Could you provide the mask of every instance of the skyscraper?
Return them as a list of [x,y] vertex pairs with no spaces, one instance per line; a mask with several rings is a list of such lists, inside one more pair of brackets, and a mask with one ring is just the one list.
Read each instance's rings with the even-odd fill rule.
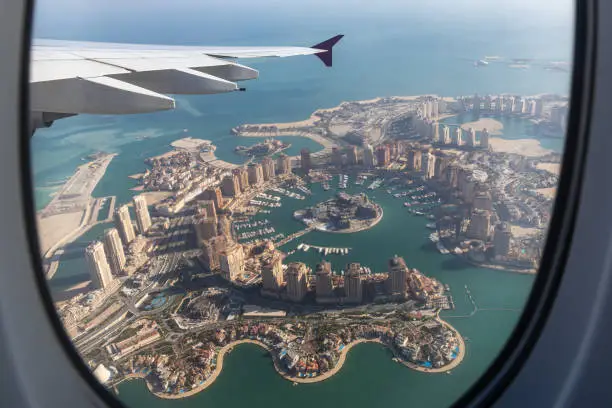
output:
[[457,128],[455,131],[455,137],[453,141],[453,144],[457,146],[461,146],[463,143],[463,131],[461,127],[457,127]]
[[480,112],[481,104],[481,100],[480,98],[476,93],[472,99],[472,108],[474,113],[479,114]]
[[471,215],[469,224],[466,235],[467,237],[484,241],[488,240],[490,228],[490,212],[486,210],[474,210]]
[[343,163],[343,157],[342,152],[340,148],[336,146],[334,146],[333,148],[332,146],[331,159],[331,164],[337,167],[342,167]]
[[239,174],[240,188],[241,192],[245,192],[249,187],[250,186],[249,181],[248,172],[247,168],[244,167],[239,170]]
[[127,205],[123,205],[116,210],[115,217],[115,224],[120,234],[122,241],[126,245],[133,241],[136,235],[134,229],[130,216],[129,209]]
[[332,276],[331,263],[324,261],[320,262],[322,263],[317,264],[315,269],[316,273],[316,296],[317,300],[328,298],[333,296],[333,283]]
[[524,97],[521,101],[520,107],[520,111],[522,114],[526,114],[529,113],[529,100],[525,98]]
[[286,154],[282,153],[278,156],[277,163],[277,170],[280,175],[283,175],[291,173],[291,166],[290,159]]
[[388,285],[391,295],[397,295],[404,296],[406,292],[407,286],[407,282],[408,268],[403,258],[396,255],[389,260],[389,285]]
[[470,147],[475,147],[476,145],[476,132],[474,128],[469,128],[468,135],[467,145]]
[[540,98],[538,98],[534,100],[531,108],[531,115],[537,117],[542,116],[543,110],[543,100]]
[[481,133],[480,140],[480,147],[483,148],[488,149],[489,147],[489,133],[486,128],[484,128]]
[[252,163],[248,165],[248,170],[249,184],[253,186],[257,186],[263,183],[264,181],[262,165],[259,163]]
[[361,267],[359,263],[350,263],[347,267],[348,272],[345,277],[345,282],[344,284],[346,299],[345,299],[347,303],[361,303],[363,298],[363,288],[361,276],[362,274]]
[[138,195],[133,198],[134,208],[135,206],[136,219],[139,231],[143,235],[147,232],[151,225],[151,221],[146,200],[143,195]]
[[282,257],[279,251],[273,251],[272,255],[267,259],[264,262],[262,266],[262,271],[263,289],[268,291],[279,292],[284,282],[282,263]]
[[231,176],[227,176],[223,179],[222,186],[222,192],[224,196],[234,197],[239,196],[241,192],[240,187],[240,183],[239,176],[232,174]]
[[370,168],[375,166],[374,153],[373,149],[371,145],[367,144],[364,149],[364,157],[363,162],[364,160],[364,166]]
[[481,191],[476,193],[474,198],[472,207],[476,210],[488,210],[488,211],[492,210],[492,201],[490,193],[486,191]]
[[214,271],[220,267],[219,254],[226,249],[227,242],[225,237],[221,236],[218,236],[202,242],[202,254],[199,259],[201,260],[205,269],[209,271]]
[[446,144],[451,144],[451,140],[450,129],[447,125],[444,125],[443,128],[443,143]]
[[359,161],[359,153],[356,146],[351,146],[347,147],[347,161],[349,165],[357,165]]
[[293,262],[288,265],[287,276],[287,295],[289,300],[296,302],[302,301],[307,292],[307,269],[305,264],[300,262]]
[[276,168],[274,160],[273,160],[269,157],[265,157],[262,161],[263,174],[263,178],[266,182],[267,181],[274,178],[276,174]]
[[225,278],[230,281],[234,281],[238,276],[244,272],[245,256],[242,245],[232,242],[228,242],[227,248],[219,254],[219,261],[221,270]]
[[102,242],[94,241],[85,249],[85,256],[89,269],[93,287],[97,289],[106,289],[113,283],[114,279],[111,272],[111,269],[108,263]]
[[425,179],[432,179],[435,175],[435,167],[436,157],[432,153],[427,151],[422,153],[421,171],[423,171]]
[[440,135],[439,126],[438,122],[434,122],[433,124],[432,122],[433,132],[433,143],[439,143],[440,141]]
[[216,223],[217,217],[216,207],[213,200],[198,200],[197,203],[198,213],[204,217],[213,219]]
[[308,172],[312,167],[311,156],[310,150],[307,148],[302,148],[300,152],[301,164],[301,168],[304,172]]
[[208,240],[218,235],[217,230],[217,223],[216,218],[209,217],[205,217],[197,216],[194,220],[193,226],[197,237],[198,245],[202,245],[203,241]]
[[105,230],[104,235],[104,242],[105,252],[107,256],[112,273],[117,276],[122,274],[126,262],[126,258],[118,231],[114,228]]
[[377,147],[376,152],[377,162],[378,166],[387,166],[390,162],[390,155],[389,146],[385,145]]
[[500,223],[495,227],[494,234],[493,242],[495,254],[496,257],[507,257],[510,251],[511,240],[512,238],[512,233],[510,229],[506,223]]
[[213,202],[214,204],[215,210],[218,211],[223,208],[224,202],[223,203],[223,198],[221,190],[219,187],[210,187],[204,192],[203,196],[208,200]]

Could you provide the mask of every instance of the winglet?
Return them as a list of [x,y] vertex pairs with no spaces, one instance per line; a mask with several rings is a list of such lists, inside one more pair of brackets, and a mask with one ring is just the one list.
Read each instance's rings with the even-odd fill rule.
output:
[[337,35],[327,40],[313,46],[310,48],[323,50],[321,52],[314,54],[328,67],[332,67],[332,49],[335,44],[342,39],[344,35]]

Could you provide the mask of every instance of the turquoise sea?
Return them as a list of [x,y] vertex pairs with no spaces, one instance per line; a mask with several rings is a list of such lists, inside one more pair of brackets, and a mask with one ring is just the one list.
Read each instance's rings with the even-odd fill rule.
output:
[[[86,155],[99,150],[119,153],[94,192],[95,196],[117,195],[119,203],[129,201],[135,182],[126,176],[144,171],[144,158],[167,151],[170,142],[186,135],[212,140],[217,146],[217,157],[237,163],[243,159],[232,152],[237,144],[255,143],[256,139],[236,139],[228,131],[237,124],[304,120],[316,109],[335,106],[342,101],[395,95],[436,94],[448,96],[510,92],[520,94],[569,93],[569,73],[543,70],[542,62],[571,59],[572,20],[543,8],[538,15],[528,1],[502,1],[498,8],[480,0],[464,7],[448,0],[416,5],[386,0],[372,5],[356,1],[299,3],[265,1],[256,3],[214,1],[208,7],[185,0],[171,5],[155,0],[145,7],[121,4],[117,11],[110,5],[77,6],[72,15],[46,1],[41,2],[36,21],[36,35],[40,37],[86,40],[174,44],[249,45],[311,45],[341,32],[345,37],[334,51],[334,68],[326,68],[314,57],[241,61],[260,70],[260,79],[244,83],[248,92],[209,96],[177,96],[177,110],[152,114],[117,116],[79,116],[59,121],[50,128],[39,130],[32,139],[33,174],[37,208],[45,207],[54,183],[70,175]],[[445,314],[449,321],[468,339],[466,360],[449,375],[421,374],[392,363],[389,352],[375,344],[358,345],[350,354],[342,371],[327,382],[294,387],[275,373],[271,361],[260,348],[242,344],[227,359],[223,372],[212,387],[192,398],[171,401],[161,400],[150,394],[141,380],[121,384],[119,398],[131,407],[273,406],[374,406],[447,407],[479,377],[499,351],[513,329],[532,284],[533,276],[474,268],[449,255],[442,256],[428,243],[424,219],[409,215],[398,201],[380,190],[369,194],[384,207],[384,219],[371,230],[347,236],[312,232],[302,240],[313,245],[353,247],[350,256],[330,258],[336,270],[353,260],[382,271],[389,256],[402,255],[409,264],[451,286],[457,309]],[[59,291],[88,277],[82,258],[64,259],[51,285]],[[289,215],[309,202],[285,198],[282,207],[268,216],[280,232],[290,232],[301,227]],[[494,62],[485,68],[474,68],[473,60],[495,55],[510,58],[534,58],[532,68],[520,71]],[[462,288],[467,284],[482,309],[508,309],[480,311],[470,318],[453,317],[467,314],[472,310]],[[529,137],[521,123],[505,123],[504,138]],[[319,147],[308,139],[290,138],[293,152],[305,146],[315,150]],[[291,255],[313,266],[320,259],[313,251]],[[96,237],[105,227],[100,225],[75,242],[78,247]],[[543,146],[561,150],[561,141],[542,139]],[[316,201],[327,194],[315,187]]]

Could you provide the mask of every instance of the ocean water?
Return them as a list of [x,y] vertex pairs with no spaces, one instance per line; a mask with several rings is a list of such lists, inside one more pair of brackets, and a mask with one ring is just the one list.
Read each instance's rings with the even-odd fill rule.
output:
[[[218,146],[216,156],[238,164],[243,159],[232,151],[236,145],[254,143],[258,140],[232,137],[228,131],[238,124],[302,120],[316,109],[335,106],[342,101],[397,95],[436,94],[448,96],[510,92],[520,94],[569,93],[569,73],[546,71],[539,64],[552,60],[569,60],[572,56],[570,2],[549,1],[541,7],[524,0],[489,2],[479,0],[464,4],[444,0],[415,4],[400,1],[282,2],[208,2],[204,5],[187,0],[170,3],[153,0],[145,6],[110,0],[110,4],[90,5],[65,0],[39,2],[35,33],[40,37],[85,40],[171,44],[248,45],[311,45],[341,32],[345,37],[334,50],[334,68],[325,68],[315,56],[280,59],[256,59],[241,62],[260,70],[260,79],[243,83],[248,92],[209,96],[177,96],[177,110],[152,114],[116,116],[79,116],[58,121],[51,128],[39,130],[32,139],[33,174],[37,209],[47,205],[55,183],[71,175],[86,155],[99,150],[118,153],[93,196],[117,195],[119,204],[129,200],[136,182],[126,176],[144,171],[144,158],[168,151],[170,142],[186,135],[211,140]],[[211,388],[186,400],[166,401],[152,396],[140,380],[121,384],[119,398],[131,407],[191,407],[211,405],[269,407],[290,404],[297,407],[351,405],[356,407],[389,405],[441,407],[448,406],[480,376],[509,337],[532,285],[533,276],[475,268],[436,251],[428,241],[425,220],[409,215],[398,201],[379,191],[370,195],[385,207],[385,218],[373,229],[348,236],[312,232],[302,240],[313,245],[353,247],[350,256],[330,258],[336,270],[351,259],[377,270],[384,270],[387,258],[395,254],[404,256],[408,264],[452,286],[457,310],[443,314],[469,340],[465,361],[450,375],[420,374],[393,363],[384,347],[367,343],[352,350],[342,371],[327,382],[295,387],[275,374],[269,358],[259,349],[248,345],[237,347],[227,360],[222,374]],[[87,278],[84,262],[78,256],[64,260],[51,284],[58,291]],[[280,232],[290,232],[301,228],[290,216],[292,211],[309,203],[285,198],[282,207],[268,216]],[[498,63],[476,69],[471,62],[489,55],[536,60],[528,70],[515,70]],[[459,317],[472,311],[462,288],[467,284],[483,310],[469,318]],[[504,123],[506,138],[530,137],[522,124]],[[321,258],[312,251],[291,256],[312,266]],[[318,148],[313,141],[291,137],[295,152],[301,147]],[[102,232],[102,225],[74,243],[80,246]],[[540,140],[544,147],[562,149],[560,141]],[[316,191],[317,200],[326,194]]]

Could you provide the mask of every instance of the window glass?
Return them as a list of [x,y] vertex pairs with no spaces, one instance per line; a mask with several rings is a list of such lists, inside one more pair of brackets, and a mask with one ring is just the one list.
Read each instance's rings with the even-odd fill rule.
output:
[[50,292],[66,332],[94,376],[129,407],[252,406],[336,406],[339,398],[350,406],[449,406],[482,375],[506,342],[520,316],[538,271],[557,186],[567,123],[573,44],[573,5],[570,0],[436,1],[209,1],[88,2],[69,0],[37,1],[31,71],[31,156],[40,252]]

